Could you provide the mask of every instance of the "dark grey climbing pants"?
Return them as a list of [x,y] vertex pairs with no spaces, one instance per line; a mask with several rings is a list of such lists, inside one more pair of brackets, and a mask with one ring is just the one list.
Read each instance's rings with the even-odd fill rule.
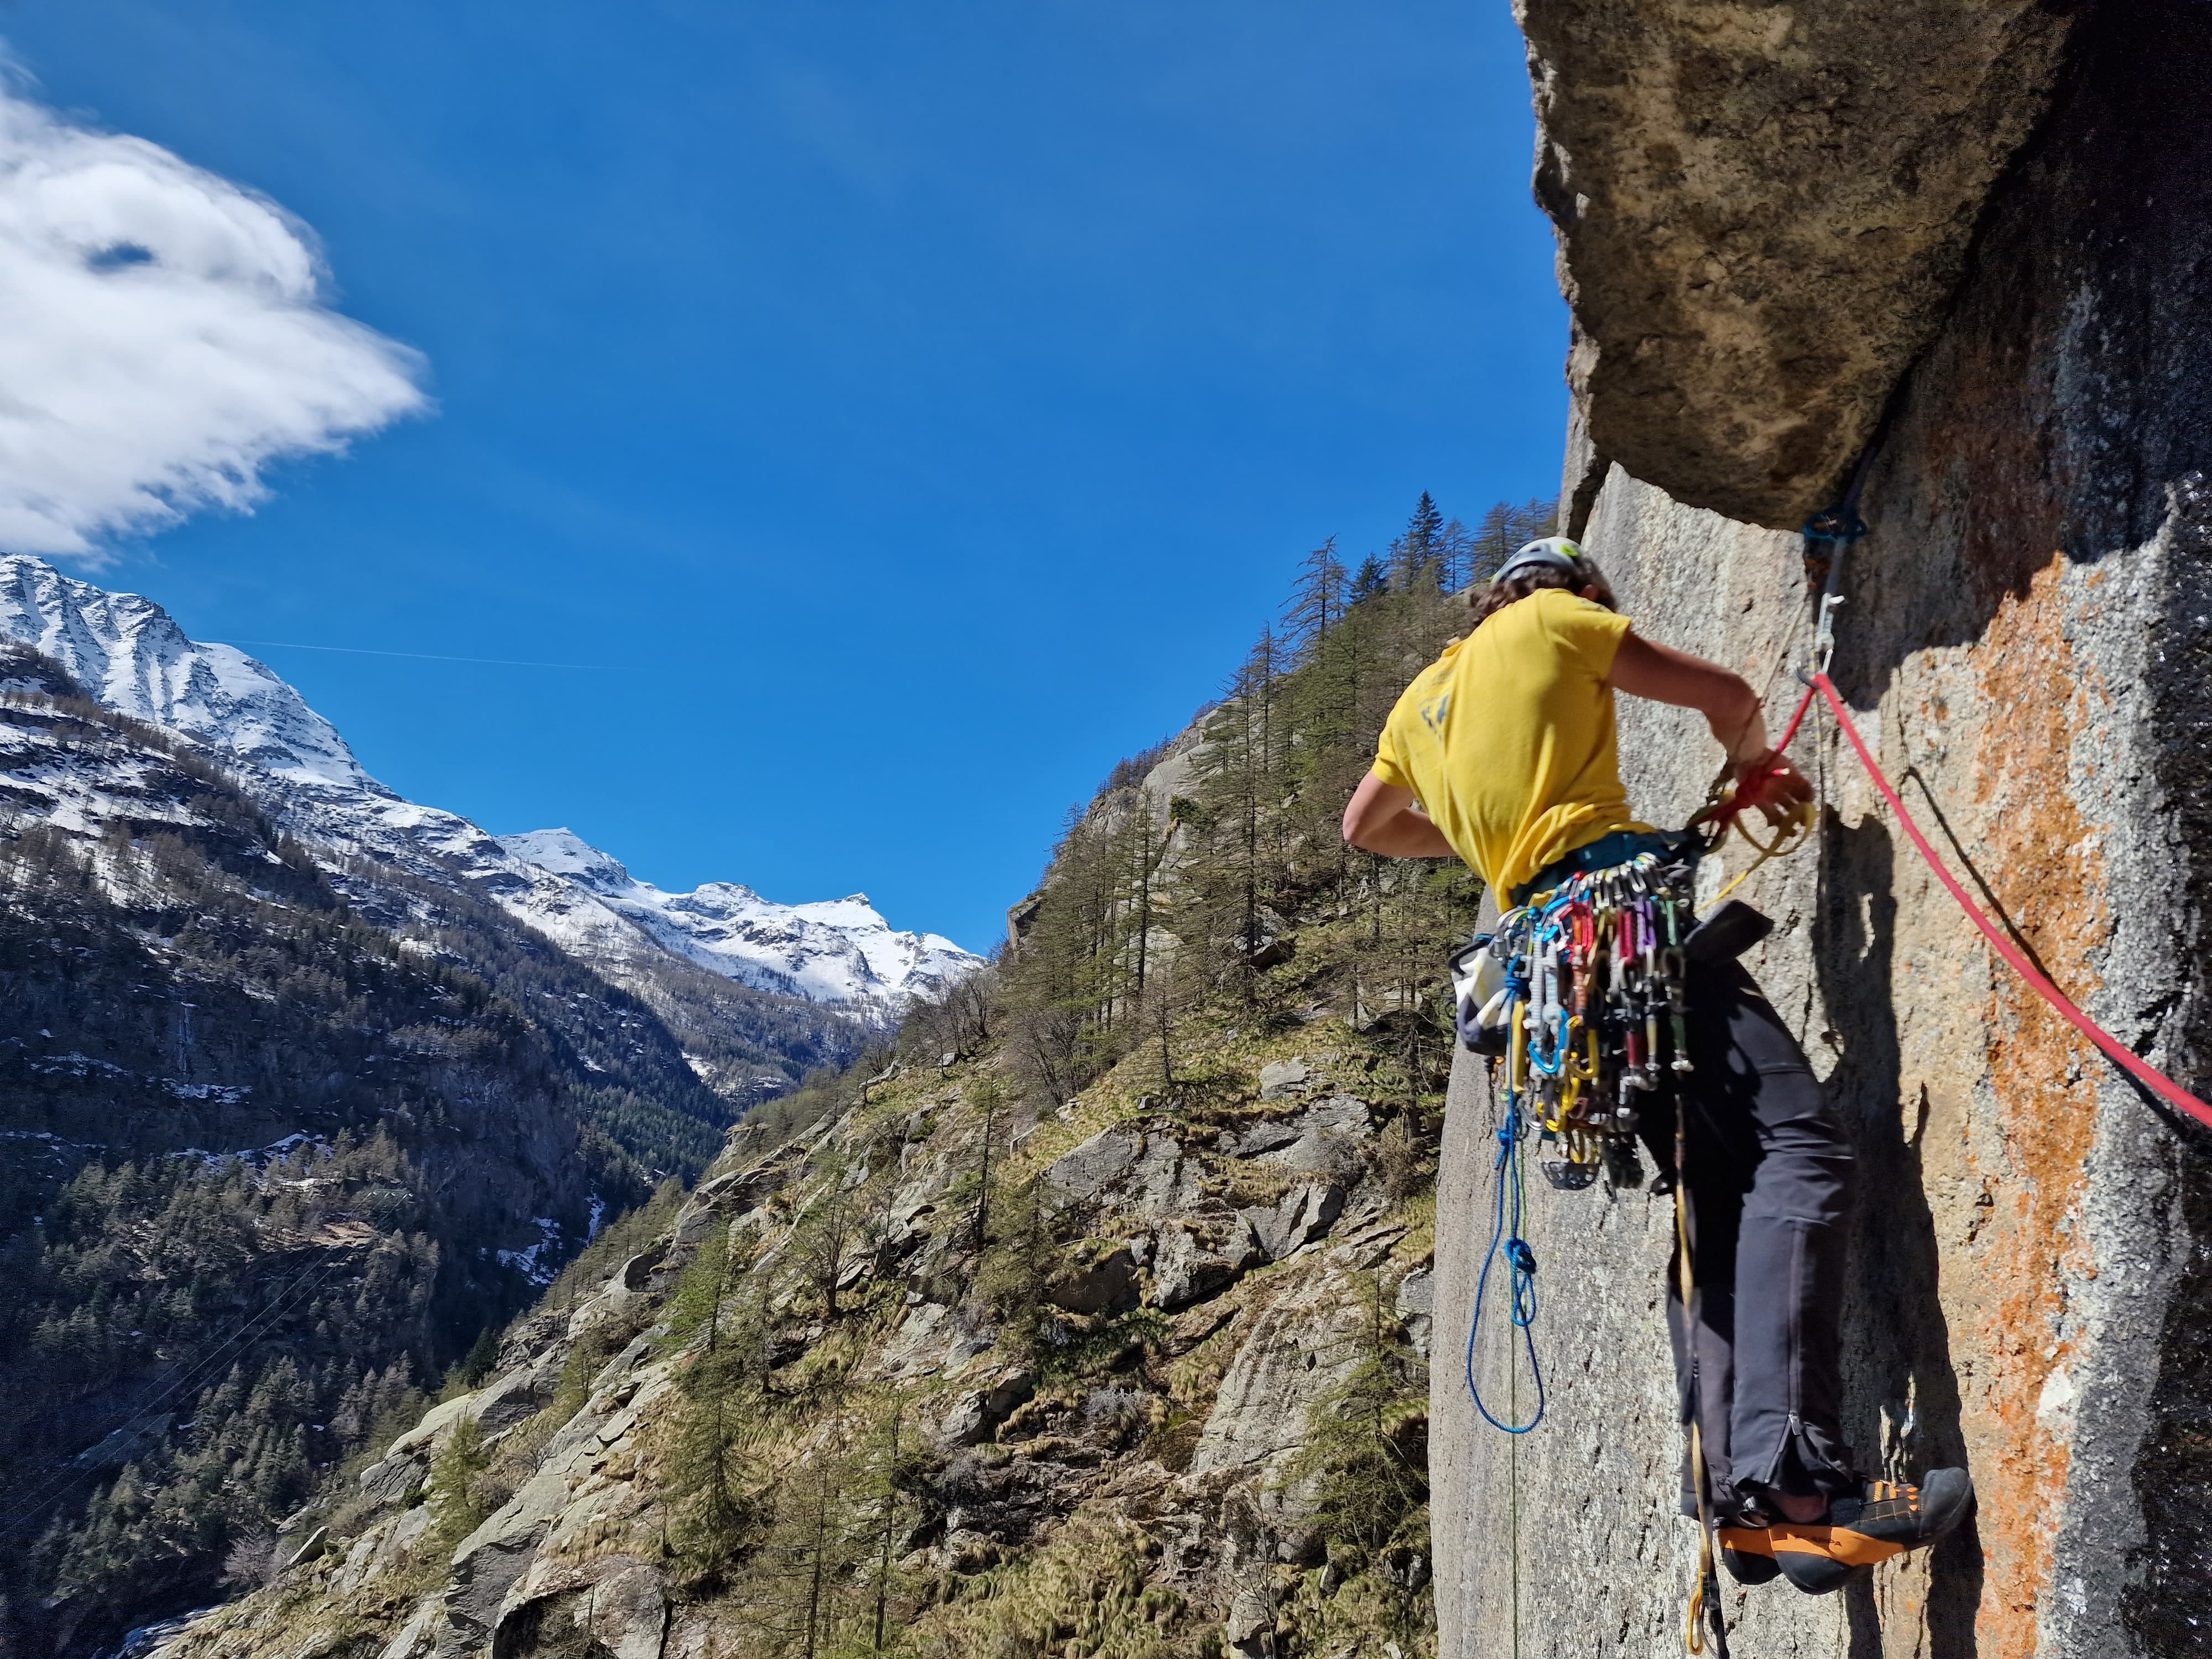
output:
[[[1856,1482],[1841,1430],[1838,1327],[1852,1151],[1848,1135],[1796,1041],[1739,962],[1692,965],[1688,988],[1691,1074],[1682,1079],[1695,1293],[1686,1317],[1675,1269],[1668,1270],[1668,1314],[1685,1425],[1695,1401],[1717,1511],[1726,1518],[1778,1492],[1804,1495],[1845,1492]],[[1654,1112],[1648,1125],[1650,1149],[1671,1170],[1674,1155],[1670,1115]],[[1685,1513],[1696,1512],[1685,1456]]]

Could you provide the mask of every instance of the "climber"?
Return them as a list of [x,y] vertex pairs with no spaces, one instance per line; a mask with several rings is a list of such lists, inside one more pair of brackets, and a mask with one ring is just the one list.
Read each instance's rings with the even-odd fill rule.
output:
[[[1638,1131],[1668,1168],[1677,1109],[1686,1109],[1686,1182],[1693,1295],[1686,1310],[1670,1273],[1668,1319],[1685,1424],[1695,1414],[1726,1564],[1747,1584],[1784,1576],[1811,1594],[1838,1589],[1853,1565],[1930,1542],[1961,1520],[1972,1498],[1965,1470],[1935,1470],[1917,1488],[1869,1480],[1854,1471],[1842,1431],[1838,1328],[1851,1151],[1849,1135],[1792,1036],[1740,963],[1726,958],[1687,965],[1689,1069],[1676,1102],[1644,1111]],[[1526,544],[1486,586],[1469,589],[1474,625],[1400,696],[1343,819],[1344,839],[1375,854],[1408,858],[1461,857],[1512,906],[1581,873],[1626,864],[1647,850],[1680,860],[1690,838],[1655,830],[1632,816],[1618,769],[1614,691],[1699,711],[1727,753],[1738,806],[1779,826],[1794,821],[1813,794],[1808,782],[1770,747],[1757,694],[1739,675],[1636,634],[1596,565],[1575,543],[1556,536]],[[1698,1515],[1692,1471],[1685,1467],[1684,1514]]]

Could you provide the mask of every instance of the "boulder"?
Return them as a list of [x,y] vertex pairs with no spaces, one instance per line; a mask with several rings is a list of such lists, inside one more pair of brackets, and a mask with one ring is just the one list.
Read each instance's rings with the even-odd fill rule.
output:
[[1127,1179],[1144,1150],[1146,1136],[1140,1127],[1116,1124],[1090,1138],[1055,1161],[1043,1174],[1044,1183],[1065,1200],[1079,1202],[1100,1200]]
[[1296,1119],[1266,1120],[1220,1132],[1215,1140],[1215,1149],[1224,1156],[1254,1159],[1290,1146],[1298,1140],[1304,1131]]
[[553,1575],[550,1589],[535,1570],[512,1603],[501,1610],[492,1650],[498,1655],[591,1654],[594,1659],[664,1659],[672,1607],[665,1575],[646,1563],[618,1556],[592,1560],[583,1571],[571,1568]]
[[442,1644],[439,1638],[449,1628],[443,1596],[434,1591],[418,1601],[404,1624],[376,1654],[376,1659],[428,1659]]
[[1272,1650],[1276,1612],[1271,1600],[1261,1591],[1247,1589],[1239,1591],[1232,1600],[1224,1625],[1223,1637],[1229,1647],[1250,1659],[1257,1659]]
[[695,1203],[684,1208],[679,1216],[673,1237],[673,1243],[678,1247],[688,1247],[701,1243],[726,1222],[714,1206]]
[[1123,1310],[1136,1305],[1139,1296],[1139,1274],[1132,1251],[1124,1244],[1086,1261],[1078,1261],[1054,1276],[1045,1286],[1045,1299],[1066,1313],[1087,1315]]
[[565,1504],[568,1493],[566,1459],[543,1464],[508,1504],[489,1518],[456,1547],[451,1563],[452,1576],[446,1595],[447,1618],[459,1630],[479,1641],[489,1639],[508,1590],[531,1564],[548,1524]]
[[1323,1237],[1344,1209],[1344,1190],[1333,1181],[1305,1183],[1287,1192],[1273,1210],[1249,1209],[1238,1212],[1249,1224],[1268,1259],[1279,1261]]
[[474,1419],[486,1435],[495,1434],[531,1416],[550,1402],[558,1383],[562,1355],[554,1350],[489,1382],[472,1396],[465,1414]]
[[1430,1358],[1435,1309],[1435,1282],[1432,1270],[1423,1267],[1409,1272],[1401,1284],[1393,1309],[1410,1342],[1424,1362]]
[[326,1525],[317,1528],[283,1564],[286,1570],[313,1561],[326,1552],[330,1542],[330,1529]]
[[1294,1116],[1251,1121],[1219,1132],[1214,1146],[1222,1154],[1305,1169],[1341,1170],[1357,1160],[1350,1148],[1374,1133],[1373,1119],[1366,1102],[1338,1093],[1315,1102]]
[[477,1402],[477,1394],[471,1391],[433,1406],[414,1427],[397,1437],[386,1450],[386,1458],[432,1452],[460,1419],[470,1414]]
[[1282,1294],[1240,1328],[1242,1341],[1217,1391],[1188,1468],[1193,1475],[1226,1474],[1258,1483],[1263,1505],[1279,1512],[1297,1497],[1279,1488],[1291,1459],[1304,1443],[1309,1413],[1347,1376],[1365,1350],[1366,1317],[1356,1283],[1339,1274],[1316,1275]]
[[647,1289],[653,1272],[659,1267],[668,1249],[665,1243],[657,1243],[628,1259],[621,1270],[619,1282],[623,1290],[635,1293]]
[[618,1316],[636,1294],[625,1287],[621,1275],[617,1275],[597,1294],[578,1304],[569,1317],[566,1334],[572,1342],[595,1325]]
[[789,1180],[794,1161],[781,1152],[765,1163],[740,1171],[717,1176],[701,1182],[690,1196],[692,1205],[708,1206],[725,1215],[735,1215],[756,1206]]
[[1249,1218],[1237,1214],[1218,1225],[1226,1239],[1214,1243],[1189,1223],[1170,1222],[1161,1230],[1153,1267],[1152,1303],[1164,1310],[1173,1310],[1202,1301],[1229,1287],[1244,1272],[1267,1260],[1267,1253]]
[[593,1395],[617,1388],[627,1376],[645,1360],[665,1327],[657,1327],[635,1338],[601,1368],[589,1383],[589,1392]]
[[1260,1097],[1264,1101],[1278,1100],[1300,1093],[1314,1079],[1314,1073],[1301,1057],[1267,1063],[1259,1073]]
[[1152,1217],[1173,1214],[1194,1206],[1200,1199],[1195,1177],[1186,1167],[1181,1144],[1170,1135],[1134,1124],[1117,1124],[1084,1142],[1049,1166],[1042,1176],[1045,1186],[1063,1200],[1134,1215]]
[[429,1504],[419,1504],[404,1510],[388,1521],[368,1528],[356,1541],[331,1584],[338,1594],[350,1593],[378,1574],[404,1564],[416,1543],[435,1521]]
[[957,1330],[957,1322],[951,1308],[945,1304],[925,1300],[910,1308],[896,1334],[878,1357],[877,1366],[884,1376],[916,1376],[930,1374],[941,1367],[945,1354]]
[[1034,1376],[1025,1369],[1008,1373],[988,1387],[965,1391],[956,1396],[942,1420],[936,1438],[946,1447],[968,1447],[981,1443],[1019,1406],[1034,1396]]

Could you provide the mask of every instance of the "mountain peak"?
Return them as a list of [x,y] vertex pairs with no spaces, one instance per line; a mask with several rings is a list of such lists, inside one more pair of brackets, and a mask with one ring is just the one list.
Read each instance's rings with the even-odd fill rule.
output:
[[823,1002],[890,1006],[938,988],[981,965],[981,960],[939,935],[895,931],[862,892],[836,899],[787,905],[775,902],[741,883],[709,881],[688,892],[670,892],[635,878],[619,862],[564,828],[497,837],[499,846],[510,854],[586,890],[604,906],[637,925],[663,947],[724,975],[765,989]]
[[31,646],[58,662],[97,702],[133,718],[186,736],[286,781],[331,785],[389,796],[365,771],[339,733],[273,671],[232,645],[192,641],[162,607],[140,594],[112,592],[63,574],[44,560],[26,555],[0,556],[0,634]]
[[553,873],[568,877],[596,891],[619,892],[636,884],[625,866],[611,855],[588,843],[564,827],[494,837],[499,845],[514,855]]

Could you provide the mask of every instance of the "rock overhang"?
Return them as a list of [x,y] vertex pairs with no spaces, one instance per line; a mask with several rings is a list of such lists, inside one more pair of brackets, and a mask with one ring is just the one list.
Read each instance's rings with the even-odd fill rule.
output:
[[1892,391],[1941,325],[1987,198],[2048,106],[2076,7],[2062,0],[1868,0],[1844,8],[1714,0],[1517,0],[1528,40],[1539,128],[1534,192],[1559,233],[1560,280],[1575,325],[1567,373],[1587,441],[1568,463],[1571,507],[1586,506],[1610,462],[1693,506],[1770,528],[1793,529],[1829,502],[1877,427]]

